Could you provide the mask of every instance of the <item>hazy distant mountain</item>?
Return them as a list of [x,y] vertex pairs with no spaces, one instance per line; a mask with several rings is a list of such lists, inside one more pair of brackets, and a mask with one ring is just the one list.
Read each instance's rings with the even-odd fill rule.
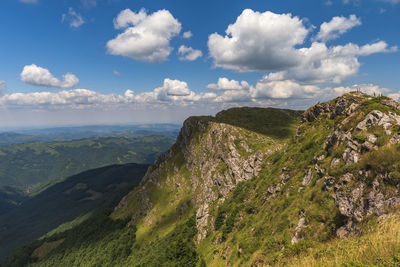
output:
[[98,137],[122,137],[131,138],[155,135],[161,135],[175,138],[179,132],[180,125],[172,124],[139,124],[137,125],[101,125],[87,126],[65,127],[42,128],[32,129],[23,129],[4,132],[0,132],[0,146],[23,143],[36,142],[44,142],[67,141]]

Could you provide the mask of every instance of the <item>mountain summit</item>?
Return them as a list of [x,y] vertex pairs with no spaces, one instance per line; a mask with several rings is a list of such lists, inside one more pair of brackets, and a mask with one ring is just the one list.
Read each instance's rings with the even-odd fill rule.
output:
[[[315,105],[304,112],[267,108],[236,108],[220,112],[214,117],[191,117],[185,121],[175,144],[149,168],[140,185],[124,197],[107,218],[91,220],[105,225],[100,232],[89,231],[87,240],[78,239],[77,234],[92,228],[83,223],[68,231],[41,240],[25,248],[32,252],[26,260],[34,266],[64,265],[109,266],[258,266],[278,265],[301,266],[360,266],[364,264],[396,266],[400,263],[400,220],[397,214],[400,201],[400,104],[386,97],[374,97],[358,92],[351,92],[325,103]],[[38,249],[43,252],[39,257],[34,252]]]

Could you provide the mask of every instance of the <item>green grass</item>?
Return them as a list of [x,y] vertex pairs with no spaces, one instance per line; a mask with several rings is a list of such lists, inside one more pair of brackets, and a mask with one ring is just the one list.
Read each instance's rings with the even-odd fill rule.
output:
[[18,186],[30,194],[34,195],[46,188],[47,182],[51,185],[54,180],[65,178],[83,171],[113,164],[138,163],[152,163],[156,156],[164,152],[176,141],[172,137],[156,136],[146,136],[138,138],[95,138],[64,142],[16,144],[0,147],[0,186]]
[[[68,178],[63,181],[52,186],[43,191],[39,194],[25,202],[19,207],[7,213],[0,216],[0,258],[5,256],[18,246],[41,237],[51,231],[48,235],[69,229],[71,226],[79,224],[79,219],[68,226],[62,224],[72,221],[81,216],[85,219],[85,215],[98,209],[109,208],[113,207],[120,201],[121,197],[130,191],[132,187],[138,185],[149,166],[130,163],[125,165],[114,165],[91,170]],[[95,199],[88,199],[91,195],[90,190],[97,192],[99,197]]]

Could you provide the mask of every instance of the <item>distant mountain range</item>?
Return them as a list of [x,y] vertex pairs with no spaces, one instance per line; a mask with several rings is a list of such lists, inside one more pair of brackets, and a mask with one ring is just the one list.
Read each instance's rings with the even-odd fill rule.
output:
[[175,138],[179,132],[180,125],[172,124],[139,124],[137,125],[101,125],[87,126],[65,127],[42,128],[32,129],[21,129],[17,130],[0,132],[0,146],[22,143],[39,142],[45,142],[68,141],[80,139],[84,139],[98,137],[122,137],[131,138],[155,135],[161,135]]

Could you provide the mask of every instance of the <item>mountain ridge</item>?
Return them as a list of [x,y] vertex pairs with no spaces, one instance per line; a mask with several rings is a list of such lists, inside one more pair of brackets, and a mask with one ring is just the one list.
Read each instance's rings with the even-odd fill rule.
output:
[[[149,169],[139,186],[125,196],[114,209],[110,216],[114,221],[127,220],[126,228],[121,228],[122,233],[129,233],[129,227],[135,227],[135,235],[126,248],[128,252],[115,260],[110,253],[100,254],[108,237],[120,244],[116,237],[111,235],[99,237],[99,241],[86,243],[73,252],[63,243],[31,266],[47,266],[57,262],[71,262],[79,256],[81,264],[110,266],[117,261],[120,266],[151,266],[159,264],[177,266],[302,266],[302,257],[312,266],[359,265],[372,265],[395,266],[400,263],[400,241],[385,234],[380,229],[392,228],[391,235],[400,235],[398,215],[400,200],[400,111],[398,103],[386,97],[374,97],[358,92],[351,92],[325,103],[315,105],[302,114],[297,111],[278,111],[274,109],[257,109],[258,116],[264,119],[251,119],[255,109],[238,109],[224,112],[218,117],[192,117],[186,120],[176,142],[166,154],[159,157]],[[377,241],[380,234],[387,239],[377,242],[372,252],[364,236]],[[273,120],[278,122],[276,129],[270,129],[274,124],[263,127],[263,122]],[[61,235],[52,241],[73,238],[67,235]],[[331,244],[339,244],[346,248],[345,252]],[[367,243],[364,247],[354,246],[354,242]]]

